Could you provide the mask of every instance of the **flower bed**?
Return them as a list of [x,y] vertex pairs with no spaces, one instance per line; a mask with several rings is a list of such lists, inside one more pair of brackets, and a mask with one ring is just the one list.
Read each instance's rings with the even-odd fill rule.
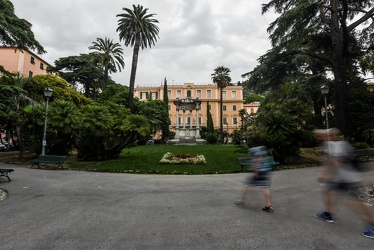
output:
[[182,154],[173,154],[169,152],[167,152],[162,158],[159,162],[161,164],[206,164],[206,161],[204,155],[200,155]]

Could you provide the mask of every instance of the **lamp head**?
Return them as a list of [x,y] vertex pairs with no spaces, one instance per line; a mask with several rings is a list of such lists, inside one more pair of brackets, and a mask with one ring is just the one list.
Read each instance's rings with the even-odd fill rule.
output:
[[48,87],[44,89],[44,95],[46,98],[50,98],[52,96],[53,90],[49,87]]
[[324,96],[325,95],[329,93],[329,87],[327,85],[323,84],[321,87],[321,92]]

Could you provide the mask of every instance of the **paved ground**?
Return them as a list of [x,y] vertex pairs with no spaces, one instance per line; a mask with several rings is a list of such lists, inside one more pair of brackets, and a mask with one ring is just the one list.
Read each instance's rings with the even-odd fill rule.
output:
[[[66,170],[41,170],[0,163],[0,168],[14,168],[14,172],[10,174],[13,182],[9,182],[4,178],[0,178],[0,188],[8,190],[9,197],[0,202],[0,249],[49,249],[205,249],[373,249],[374,241],[360,236],[365,226],[356,215],[344,206],[340,206],[337,212],[338,223],[327,223],[314,218],[315,212],[321,208],[320,188],[315,179],[321,168],[275,171],[272,184],[274,213],[260,211],[264,203],[261,193],[255,193],[248,201],[251,205],[244,207],[237,207],[233,203],[239,196],[242,182],[246,174],[205,175],[181,176],[121,174],[78,172]],[[367,180],[374,180],[374,171],[366,175]]]

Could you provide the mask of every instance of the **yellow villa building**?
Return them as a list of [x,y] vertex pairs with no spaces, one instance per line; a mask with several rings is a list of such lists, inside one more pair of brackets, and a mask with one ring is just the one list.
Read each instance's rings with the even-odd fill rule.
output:
[[[220,108],[220,92],[216,84],[203,84],[186,83],[182,84],[172,84],[167,86],[168,105],[169,115],[171,122],[170,130],[175,131],[177,127],[196,128],[207,125],[207,116],[208,102],[209,104],[209,109],[212,116],[215,128],[219,128]],[[247,110],[247,113],[254,113],[260,105],[254,105],[255,107],[246,105],[247,107],[244,106],[243,87],[239,85],[234,84],[223,89],[223,114],[222,116],[224,129],[230,133],[237,129],[240,129],[241,121],[239,114],[239,110],[243,108]],[[164,87],[162,83],[161,85],[147,86],[136,86],[134,94],[140,101],[147,101],[150,96],[152,100],[163,100],[164,94]],[[189,108],[177,107],[177,104],[182,100],[183,103],[197,101],[199,106],[196,108]]]

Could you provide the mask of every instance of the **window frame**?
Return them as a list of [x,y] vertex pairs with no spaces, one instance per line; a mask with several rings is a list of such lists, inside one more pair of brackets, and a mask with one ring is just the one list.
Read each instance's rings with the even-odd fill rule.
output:
[[237,99],[237,97],[236,93],[237,95],[236,91],[232,91],[231,96],[232,94],[232,99]]

